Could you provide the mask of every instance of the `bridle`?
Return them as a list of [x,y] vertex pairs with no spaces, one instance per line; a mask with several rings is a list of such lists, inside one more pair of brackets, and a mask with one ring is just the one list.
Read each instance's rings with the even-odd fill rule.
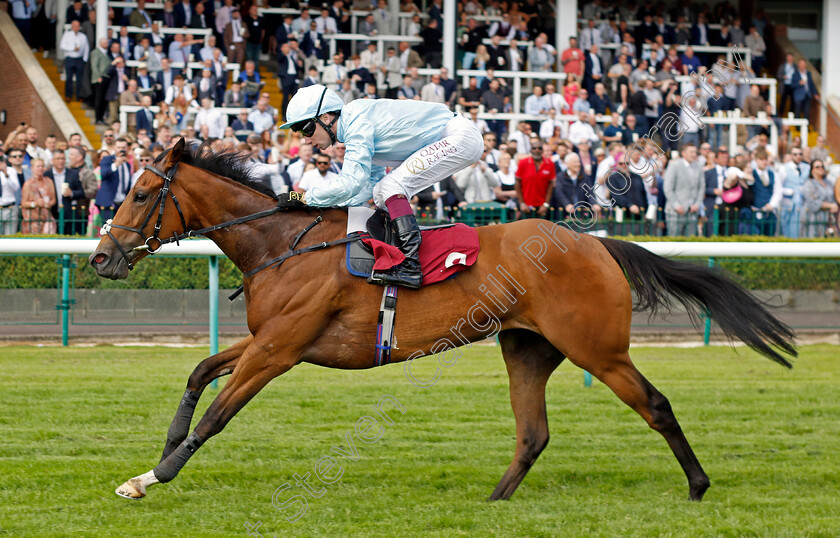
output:
[[[273,208],[241,217],[219,224],[197,230],[187,230],[186,222],[175,194],[171,191],[170,186],[177,171],[177,162],[165,173],[152,165],[148,165],[143,168],[162,178],[165,182],[158,194],[154,204],[147,214],[139,228],[134,228],[113,224],[111,218],[102,226],[101,233],[107,235],[118,248],[129,269],[133,270],[133,265],[128,256],[129,252],[146,251],[151,255],[157,254],[165,244],[175,243],[179,244],[180,240],[200,236],[220,229],[265,217],[284,210],[279,204]],[[292,238],[289,245],[289,251],[243,273],[243,277],[246,279],[267,268],[281,265],[288,258],[363,239],[363,234],[355,233],[333,241],[327,241],[301,248],[296,248],[301,239],[312,229],[323,221],[323,208],[318,208],[320,214]],[[171,196],[174,205],[179,215],[184,231],[183,235],[173,231],[172,237],[164,239],[159,237],[167,196]],[[144,239],[144,243],[128,250],[126,250],[111,232],[112,228],[123,229],[137,234]],[[157,208],[158,216],[154,228],[153,235],[146,237],[142,231],[148,224]],[[244,291],[244,286],[240,286],[228,297],[232,301]],[[151,241],[157,241],[157,248],[152,248]]]
[[[178,163],[176,163],[165,173],[152,165],[145,166],[145,170],[153,173],[164,180],[164,184],[158,193],[154,203],[139,228],[133,228],[112,223],[112,218],[102,225],[101,233],[106,234],[116,245],[127,264],[129,270],[133,270],[133,265],[129,258],[128,253],[147,250],[150,255],[154,255],[166,244],[174,242],[178,244],[180,239],[197,235],[197,233],[192,231],[187,232],[186,222],[175,194],[170,190],[170,185],[177,171]],[[167,199],[167,195],[171,196],[174,205],[179,215],[185,234],[180,236],[175,231],[171,238],[161,240],[159,235]],[[123,229],[137,234],[144,239],[144,243],[128,250],[125,249],[111,232],[111,228]],[[148,224],[157,209],[158,213],[152,236],[145,236],[143,230]],[[152,247],[152,241],[157,241],[157,248]]]
[[[134,267],[128,256],[129,252],[146,251],[151,255],[157,254],[164,245],[172,243],[179,244],[180,240],[197,237],[220,229],[265,217],[283,211],[279,204],[273,208],[241,217],[219,224],[197,230],[187,230],[186,222],[175,194],[171,191],[170,185],[176,175],[178,163],[176,163],[165,173],[152,165],[145,165],[145,169],[164,179],[164,184],[158,194],[154,204],[150,209],[139,228],[133,228],[115,224],[110,219],[102,226],[101,233],[107,235],[116,245],[131,271]],[[295,249],[303,236],[323,220],[323,210],[318,207],[320,215],[291,239],[288,252],[270,260],[242,274],[246,279],[267,268],[281,264],[288,258],[361,239],[358,233],[334,241],[324,242],[299,249]],[[173,232],[172,237],[163,239],[159,238],[167,196],[171,197],[180,218],[184,233]],[[111,232],[112,228],[126,230],[137,234],[145,240],[142,245],[126,250]],[[158,215],[153,234],[147,237],[142,231],[148,224],[157,209]],[[242,290],[241,286],[231,297],[232,301]],[[157,241],[157,247],[153,249],[152,241]]]

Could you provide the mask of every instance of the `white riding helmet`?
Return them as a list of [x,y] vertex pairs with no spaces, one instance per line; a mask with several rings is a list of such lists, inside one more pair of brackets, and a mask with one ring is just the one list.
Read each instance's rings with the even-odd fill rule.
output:
[[344,103],[337,93],[323,85],[317,84],[298,90],[289,102],[286,113],[286,123],[280,125],[278,129],[287,129],[298,123],[315,118],[326,112],[341,111]]

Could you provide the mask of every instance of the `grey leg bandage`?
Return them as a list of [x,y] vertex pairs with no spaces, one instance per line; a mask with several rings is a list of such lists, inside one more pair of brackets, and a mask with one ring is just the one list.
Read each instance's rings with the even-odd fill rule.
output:
[[178,473],[195,451],[200,447],[203,442],[199,436],[194,433],[186,439],[164,460],[157,465],[153,470],[155,476],[159,482],[164,483],[173,479]]

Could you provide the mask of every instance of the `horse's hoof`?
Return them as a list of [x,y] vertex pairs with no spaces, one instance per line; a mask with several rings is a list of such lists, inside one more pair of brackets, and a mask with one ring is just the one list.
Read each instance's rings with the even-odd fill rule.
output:
[[145,488],[136,477],[119,486],[115,491],[116,494],[124,498],[138,500],[146,496]]

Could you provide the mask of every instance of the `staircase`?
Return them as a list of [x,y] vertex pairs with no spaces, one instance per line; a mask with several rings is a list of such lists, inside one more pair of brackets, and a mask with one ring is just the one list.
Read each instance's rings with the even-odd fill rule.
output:
[[[101,136],[97,133],[94,122],[93,113],[81,103],[77,101],[67,103],[69,110],[80,126],[90,143],[97,147]],[[65,82],[61,78],[62,74],[56,64],[56,60],[44,58],[42,54],[38,53],[35,57],[49,77],[53,84],[62,96],[64,95]]]
[[278,120],[283,120],[282,115],[282,106],[283,96],[279,85],[279,81],[276,75],[276,69],[273,67],[277,64],[272,63],[268,64],[273,68],[269,69],[266,65],[266,62],[260,62],[260,68],[259,66],[260,79],[266,83],[263,89],[264,92],[268,92],[270,96],[269,104],[277,110],[279,115]]

